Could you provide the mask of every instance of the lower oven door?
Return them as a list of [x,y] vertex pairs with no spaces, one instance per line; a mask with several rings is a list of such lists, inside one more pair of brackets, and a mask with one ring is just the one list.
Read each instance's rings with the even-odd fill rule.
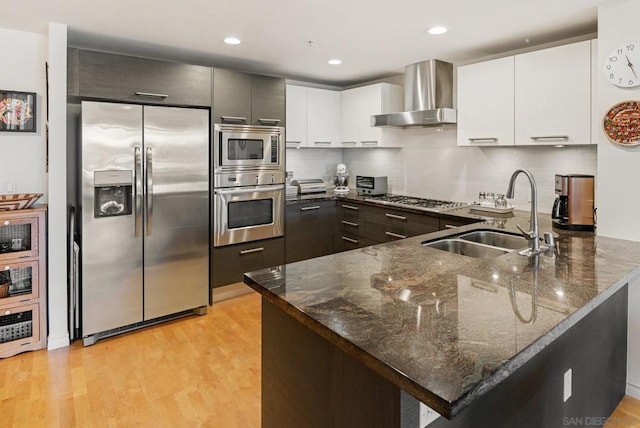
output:
[[222,188],[214,190],[213,205],[213,240],[216,247],[281,236],[284,232],[284,218],[283,214],[284,192],[284,185],[279,185],[241,187],[235,188]]

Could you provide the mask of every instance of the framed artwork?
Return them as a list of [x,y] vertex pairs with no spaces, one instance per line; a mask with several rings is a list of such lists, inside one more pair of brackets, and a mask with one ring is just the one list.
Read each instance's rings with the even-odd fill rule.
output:
[[0,132],[36,132],[36,93],[0,90]]

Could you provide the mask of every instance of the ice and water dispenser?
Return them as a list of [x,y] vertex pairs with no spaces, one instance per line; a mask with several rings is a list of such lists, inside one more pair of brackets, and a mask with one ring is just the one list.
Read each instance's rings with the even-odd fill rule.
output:
[[94,218],[132,215],[133,172],[130,170],[110,170],[106,171],[94,171]]

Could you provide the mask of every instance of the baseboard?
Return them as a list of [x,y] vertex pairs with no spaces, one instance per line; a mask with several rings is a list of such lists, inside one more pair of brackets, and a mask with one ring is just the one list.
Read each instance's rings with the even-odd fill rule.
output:
[[58,338],[53,338],[49,337],[47,341],[47,350],[52,350],[69,346],[70,342],[68,335],[67,336]]
[[628,395],[636,399],[640,399],[640,385],[636,385],[631,383],[627,383],[626,391],[626,395]]
[[250,287],[243,283],[235,283],[220,287],[213,288],[213,301],[214,303],[229,299],[243,295],[251,293],[253,291]]

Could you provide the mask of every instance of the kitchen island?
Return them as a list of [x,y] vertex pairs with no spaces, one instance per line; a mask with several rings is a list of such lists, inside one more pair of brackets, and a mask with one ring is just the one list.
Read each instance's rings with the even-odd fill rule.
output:
[[[263,296],[263,427],[312,426],[420,426],[421,402],[443,415],[429,427],[491,426],[518,427],[562,426],[573,417],[606,418],[624,395],[626,372],[627,285],[638,272],[640,244],[586,234],[559,233],[554,251],[528,258],[513,252],[489,259],[472,258],[420,245],[424,241],[476,229],[515,231],[516,222],[526,226],[528,214],[516,212],[515,217],[480,223],[309,260],[246,274],[244,281]],[[564,401],[564,382],[570,368],[571,397]],[[542,222],[541,231],[550,230],[549,222]]]

